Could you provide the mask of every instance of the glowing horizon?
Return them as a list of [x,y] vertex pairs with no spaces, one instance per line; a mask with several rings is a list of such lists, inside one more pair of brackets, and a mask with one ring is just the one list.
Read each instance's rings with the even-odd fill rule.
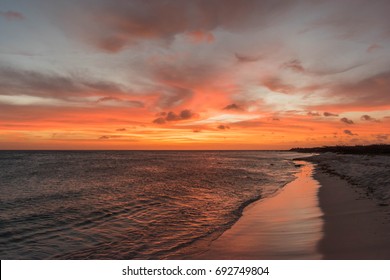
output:
[[274,150],[329,145],[390,144],[390,19],[387,14],[390,7],[389,1],[314,1],[310,0],[266,1],[247,0],[243,1],[139,1],[76,0],[62,1],[28,0],[20,1],[4,0],[0,5],[0,35],[2,39],[0,43],[0,149],[96,149],[157,150],[161,149]]

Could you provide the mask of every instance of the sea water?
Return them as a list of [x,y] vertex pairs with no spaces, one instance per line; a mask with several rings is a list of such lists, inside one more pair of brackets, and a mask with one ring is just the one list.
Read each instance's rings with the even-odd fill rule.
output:
[[187,246],[225,231],[239,218],[244,207],[255,200],[268,198],[294,178],[293,174],[299,170],[292,160],[297,153],[270,151],[0,151],[0,259],[161,259],[168,258]]

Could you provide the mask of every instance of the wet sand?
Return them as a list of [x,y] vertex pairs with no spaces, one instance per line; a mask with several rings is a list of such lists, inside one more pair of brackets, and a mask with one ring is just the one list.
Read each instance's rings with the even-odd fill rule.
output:
[[374,259],[390,259],[390,210],[388,206],[380,206],[376,201],[358,193],[355,187],[339,177],[328,173],[308,162],[298,162],[303,165],[296,179],[288,184],[278,193],[274,197],[256,202],[246,208],[241,218],[232,227],[211,243],[206,251],[192,256],[193,259],[296,259],[331,259],[335,260]]
[[193,256],[194,259],[309,259],[321,259],[322,255],[318,250],[317,245],[322,236],[323,223],[321,210],[318,203],[318,195],[319,183],[312,178],[313,164],[306,162],[296,162],[303,165],[295,180],[286,185],[280,192],[273,197],[253,203],[245,209],[242,217],[230,229],[226,231],[217,239],[211,243],[207,251]]
[[390,259],[390,234],[389,207],[385,206],[380,206],[373,200],[358,194],[348,182],[334,175],[329,174],[317,169],[315,173],[314,178],[320,182],[322,186],[319,192],[319,198],[320,206],[324,214],[324,235],[318,245],[318,249],[323,255],[324,259]]

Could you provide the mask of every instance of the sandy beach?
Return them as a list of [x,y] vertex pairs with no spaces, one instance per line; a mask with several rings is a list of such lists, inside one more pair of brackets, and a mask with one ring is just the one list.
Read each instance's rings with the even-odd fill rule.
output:
[[[390,259],[390,214],[387,197],[379,194],[387,194],[387,188],[381,184],[383,177],[371,177],[373,183],[368,188],[363,184],[370,181],[366,179],[370,172],[378,174],[378,170],[382,168],[385,175],[387,161],[387,157],[382,158],[372,157],[363,161],[358,166],[355,160],[361,160],[360,156],[328,155],[311,156],[300,163],[302,167],[295,180],[288,184],[278,193],[274,197],[256,202],[246,208],[241,218],[232,227],[211,243],[206,251],[190,257],[196,259],[335,259]],[[363,183],[358,184],[362,172],[365,173]],[[344,165],[355,164],[355,168],[348,170]],[[372,160],[371,165],[366,166],[367,160]]]
[[[317,167],[314,176],[322,186],[319,191],[319,201],[324,220],[323,236],[318,245],[318,249],[322,254],[324,259],[390,259],[390,214],[387,195],[389,186],[382,182],[387,178],[386,167],[389,157],[372,157],[328,154],[316,156],[307,159],[317,163]],[[349,171],[344,165],[353,166]]]

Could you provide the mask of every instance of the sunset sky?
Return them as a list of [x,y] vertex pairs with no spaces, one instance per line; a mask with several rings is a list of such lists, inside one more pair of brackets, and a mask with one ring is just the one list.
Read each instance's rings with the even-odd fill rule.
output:
[[305,0],[262,1],[248,0],[195,0],[191,1],[169,0],[0,0],[0,149],[284,149],[325,145],[390,143],[390,0],[343,0],[339,1]]

